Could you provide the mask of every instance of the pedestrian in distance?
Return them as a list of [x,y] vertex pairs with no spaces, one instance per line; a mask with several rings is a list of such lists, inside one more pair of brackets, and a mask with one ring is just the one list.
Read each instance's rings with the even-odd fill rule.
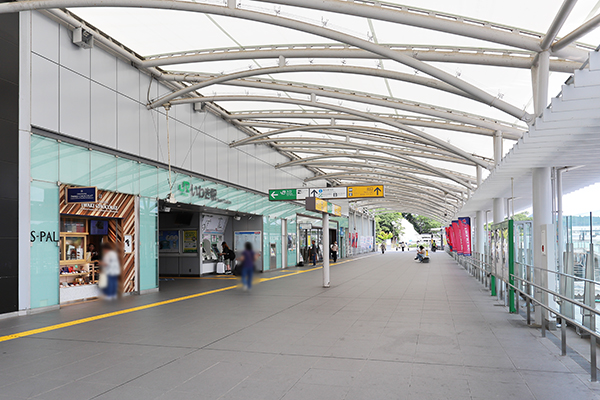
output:
[[402,248],[403,253],[405,250],[405,244],[406,243],[402,242],[401,246]]
[[309,257],[313,264],[313,266],[317,266],[316,265],[318,254],[318,248],[316,245],[316,244],[315,240],[312,240],[312,244],[310,248],[309,249]]
[[382,254],[384,254],[386,249],[386,247],[385,242],[382,242],[380,248],[381,246],[381,250]]
[[337,262],[338,250],[338,246],[337,241],[334,241],[332,245],[331,246],[331,255],[333,259],[334,264],[335,263]]
[[241,275],[243,287],[244,290],[249,290],[252,285],[252,280],[253,274],[255,267],[255,263],[258,258],[258,254],[253,251],[252,245],[250,242],[246,242],[244,246],[244,250],[241,255],[239,259],[241,266]]

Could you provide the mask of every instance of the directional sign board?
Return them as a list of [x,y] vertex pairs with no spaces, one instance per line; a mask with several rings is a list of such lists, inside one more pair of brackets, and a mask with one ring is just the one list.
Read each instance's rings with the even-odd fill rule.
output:
[[269,190],[269,200],[272,201],[296,200],[297,200],[296,189],[277,189],[275,190]]
[[341,207],[332,203],[326,201],[315,197],[310,197],[306,199],[306,210],[319,212],[331,214],[337,216],[341,216]]
[[385,197],[384,185],[373,185],[369,186],[347,186],[347,198],[381,198]]
[[316,188],[279,189],[269,190],[269,201],[304,200],[310,197],[316,197],[322,199],[341,199],[350,198],[373,197],[384,197],[384,185],[373,185],[369,186],[334,187]]

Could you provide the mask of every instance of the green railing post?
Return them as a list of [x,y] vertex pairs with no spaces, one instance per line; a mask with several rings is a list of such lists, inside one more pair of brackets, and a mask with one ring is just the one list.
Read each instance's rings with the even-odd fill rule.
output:
[[511,218],[508,222],[508,238],[507,236],[508,244],[508,257],[509,281],[510,285],[509,294],[509,309],[510,313],[517,313],[515,305],[515,291],[513,287],[515,283],[514,276],[514,249],[515,245],[514,230],[514,222]]
[[490,282],[491,296],[497,296],[495,277],[494,275],[490,275]]

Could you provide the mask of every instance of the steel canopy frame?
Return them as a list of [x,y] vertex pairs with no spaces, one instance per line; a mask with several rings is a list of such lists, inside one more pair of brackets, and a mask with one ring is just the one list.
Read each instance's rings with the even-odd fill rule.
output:
[[[160,67],[170,65],[219,61],[230,61],[285,58],[290,59],[306,58],[311,59],[319,58],[352,59],[379,59],[380,56],[362,49],[341,44],[319,43],[315,44],[300,44],[234,47],[211,49],[192,50],[146,56],[140,64],[144,67]],[[400,44],[379,44],[398,52],[404,53],[421,61],[480,65],[512,68],[531,69],[536,53],[509,49],[499,49],[472,47],[433,46]],[[553,57],[550,62],[550,70],[554,72],[572,73],[581,66],[581,62]]]
[[218,84],[222,84],[244,78],[272,74],[306,72],[328,72],[363,75],[378,77],[407,82],[428,87],[475,100],[471,95],[441,81],[430,78],[393,71],[375,68],[338,65],[314,64],[306,65],[290,65],[274,67],[268,67],[239,71],[208,78],[204,76],[195,77],[194,74],[183,74],[177,79],[171,76],[174,74],[165,75],[162,77],[168,80],[180,80],[190,82],[201,81],[176,91],[165,95],[150,103],[149,107],[154,108],[166,104],[171,100],[197,90]]
[[[457,110],[445,108],[421,102],[414,102],[397,98],[356,91],[347,90],[319,85],[304,84],[286,81],[272,81],[260,79],[252,80],[248,78],[224,83],[236,86],[256,88],[291,93],[304,94],[310,96],[314,95],[336,99],[356,102],[427,115],[443,119],[487,128],[502,131],[504,136],[516,140],[520,138],[524,131],[523,129],[510,123],[495,119],[491,119]],[[380,115],[371,112],[370,115]]]
[[478,159],[470,154],[442,140],[420,131],[397,122],[352,109],[316,101],[310,101],[294,99],[264,96],[237,96],[216,96],[198,97],[175,100],[171,102],[172,105],[183,104],[212,102],[229,101],[255,101],[264,102],[285,103],[301,105],[309,107],[319,107],[355,115],[391,126],[414,134],[440,146],[441,147],[453,153],[487,169],[491,169],[491,165]]
[[[373,161],[386,164],[390,169],[390,165],[396,165],[400,167],[399,169],[406,168],[414,168],[413,172],[439,177],[439,175],[426,170],[419,170],[412,164],[399,159],[363,153],[349,153],[331,152],[320,150],[306,149],[302,149],[301,152],[313,154],[319,154],[315,156],[300,158],[276,165],[275,168],[287,168],[295,166],[301,166],[325,164],[329,162],[333,165],[342,165],[345,161],[332,161],[329,159],[340,158],[347,158],[351,159],[362,160],[366,163]],[[474,185],[476,182],[476,177],[465,175],[452,171],[439,168],[437,169],[442,170],[447,174],[452,175]],[[361,165],[353,161],[352,165]]]
[[[529,50],[537,53],[542,51],[541,42],[544,38],[544,34],[467,17],[410,6],[382,2],[377,0],[257,0],[261,2],[314,9],[390,22],[454,34]],[[569,51],[561,52],[562,47],[553,50],[557,55],[582,61],[587,58],[587,52],[593,50],[593,46],[586,49],[573,48]],[[578,39],[580,35],[571,41],[567,45]]]
[[[0,3],[0,13],[24,11],[38,9],[80,7],[133,7],[166,9],[206,13],[250,20],[301,31],[362,48],[386,58],[408,66],[447,83],[469,94],[483,103],[493,106],[519,119],[529,123],[533,121],[533,116],[519,108],[505,102],[481,89],[435,67],[406,55],[397,53],[390,49],[360,38],[320,26],[279,16],[253,11],[238,9],[234,1],[228,1],[228,6],[220,6],[186,2],[177,0],[104,0],[100,2],[93,0],[29,0],[20,2]],[[330,3],[326,0],[321,0],[318,2]]]
[[[292,119],[297,118],[320,119],[332,119],[336,126],[340,126],[343,129],[368,131],[372,129],[380,130],[380,128],[363,125],[346,125],[338,121],[352,120],[355,121],[370,122],[350,115],[330,112],[326,114],[312,110],[270,110],[262,114],[258,112],[255,113],[251,111],[243,112],[234,112],[229,115],[229,120],[235,120],[237,125],[258,128],[263,128],[284,129],[293,127],[312,126],[320,126],[324,127],[331,126],[331,124],[311,125],[282,121],[278,122],[261,120],[263,118],[283,118]],[[455,123],[448,121],[443,122],[440,120],[423,117],[417,117],[389,114],[374,114],[387,118],[393,118],[408,126],[417,126],[443,130],[470,133],[487,136],[494,136],[495,131],[490,129]]]

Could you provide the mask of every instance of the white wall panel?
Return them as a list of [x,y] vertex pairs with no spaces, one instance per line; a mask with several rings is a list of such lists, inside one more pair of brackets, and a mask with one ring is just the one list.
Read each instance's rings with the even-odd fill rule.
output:
[[175,159],[172,158],[173,165],[189,170],[191,169],[191,128],[187,125],[177,121],[175,141],[175,153],[174,151]]
[[113,90],[117,90],[117,62],[116,57],[109,54],[96,47],[91,49],[91,79]]
[[204,162],[205,156],[204,152],[205,150],[205,134],[198,130],[192,128],[191,141],[191,146],[192,150],[191,157],[191,170],[201,174],[205,174],[205,166]]
[[61,65],[88,78],[90,77],[90,71],[91,49],[83,49],[72,43],[72,32],[64,27],[60,26],[60,52],[59,57]]
[[247,185],[248,173],[248,163],[249,157],[244,151],[239,151],[237,156],[238,166],[238,184],[243,185]]
[[158,161],[160,162],[167,163],[168,155],[167,136],[167,132],[166,113],[158,111],[157,116],[157,120],[158,134],[157,138],[158,142]]
[[190,123],[193,128],[204,132],[206,129],[206,121],[208,117],[208,113],[204,112],[192,111],[191,114],[191,123]]
[[129,65],[124,62],[119,60],[117,63],[117,90],[121,93],[133,99],[137,99],[139,95],[140,91],[139,89],[140,85],[140,74],[138,70]]
[[154,160],[157,160],[158,145],[157,147],[157,112],[152,110],[147,110],[144,105],[139,105],[140,119],[140,156]]
[[229,148],[226,144],[219,140],[216,140],[218,165],[217,166],[217,178],[224,181],[228,181],[230,154]]
[[31,63],[31,124],[54,131],[59,131],[59,66],[33,53]]
[[[32,17],[32,124],[106,146],[115,147],[119,150],[163,163],[167,163],[168,155],[165,110],[150,111],[145,108],[148,98],[154,99],[172,91],[165,86],[151,80],[149,76],[97,47],[86,51],[72,44],[72,32],[35,12]],[[207,112],[195,112],[191,105],[174,106],[170,112],[171,154],[172,164],[206,176],[231,182],[256,190],[265,191],[270,187],[301,186],[303,178],[312,174],[302,167],[278,171],[273,168],[274,164],[286,162],[287,158],[269,147],[252,145],[229,149],[229,143],[245,138],[247,134],[220,117]],[[43,58],[57,60],[62,67]]]
[[57,63],[59,60],[59,25],[37,12],[32,12],[32,51]]
[[60,68],[60,121],[59,128],[61,133],[76,137],[83,140],[90,141],[90,80],[65,68]]
[[139,155],[140,153],[140,106],[138,102],[120,94],[119,93],[117,101],[118,106],[117,113],[118,124],[117,125],[118,132],[117,139],[117,145],[119,150],[132,154]]
[[[92,81],[91,86],[91,142],[97,144],[113,148],[116,148],[117,142],[117,95],[114,91]],[[140,123],[136,120],[136,125]]]
[[239,150],[226,148],[229,155],[228,168],[228,181],[236,184],[240,184],[240,180],[239,178],[240,174],[239,169],[239,160],[241,153]]
[[204,158],[204,174],[211,177],[217,177],[217,165],[218,161],[217,146],[217,141],[210,136],[206,135],[205,137]]

